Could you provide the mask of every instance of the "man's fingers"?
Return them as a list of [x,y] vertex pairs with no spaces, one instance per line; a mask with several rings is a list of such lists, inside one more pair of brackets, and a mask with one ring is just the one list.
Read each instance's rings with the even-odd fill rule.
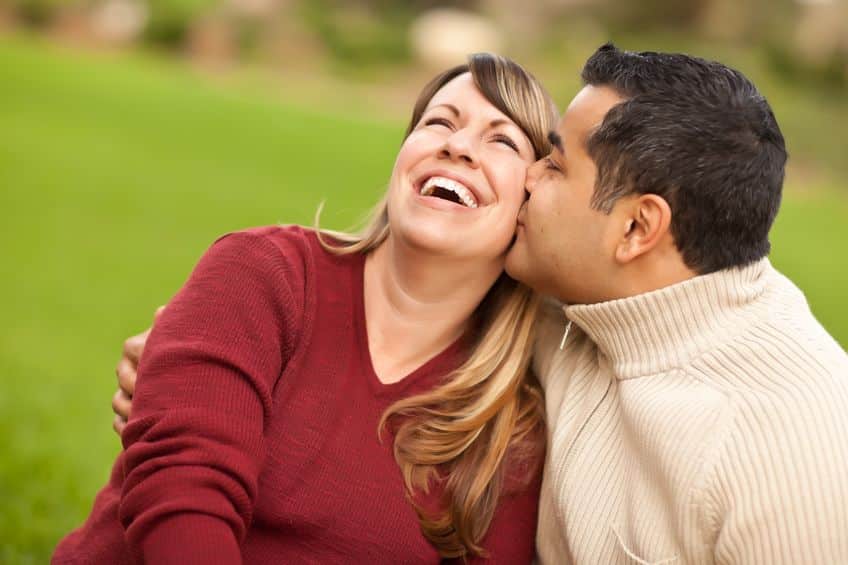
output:
[[149,329],[142,333],[131,337],[126,340],[123,345],[123,353],[124,357],[137,364],[143,352],[150,329]]
[[115,414],[126,420],[130,417],[132,402],[129,396],[126,395],[120,388],[113,396],[112,401],[112,408]]
[[127,396],[131,398],[134,394],[134,390],[137,374],[137,365],[126,358],[122,358],[116,366],[116,375],[120,389],[125,392]]
[[[137,364],[143,352],[147,340],[152,328],[152,327],[139,334],[126,339],[123,345],[123,356],[136,364]],[[156,309],[154,316],[154,323],[158,320],[165,308],[165,306],[161,306]]]
[[118,415],[114,415],[113,422],[112,426],[117,435],[121,436],[126,426],[127,421]]
[[[112,397],[112,408],[116,415],[113,419],[113,428],[118,435],[122,434],[131,411],[137,373],[137,367],[151,329],[147,330],[126,340],[123,345],[123,354],[115,370],[120,389]],[[154,315],[154,324],[164,310],[166,306],[159,306]]]
[[[119,387],[112,399],[112,408],[115,413],[112,427],[117,434],[121,435],[130,416],[137,374],[137,368],[151,329],[147,330],[126,340],[123,345],[122,356],[115,369]],[[160,316],[166,306],[159,306],[154,315],[154,323]]]

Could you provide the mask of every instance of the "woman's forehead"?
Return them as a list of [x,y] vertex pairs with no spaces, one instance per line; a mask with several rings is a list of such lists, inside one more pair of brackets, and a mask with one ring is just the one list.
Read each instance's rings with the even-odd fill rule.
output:
[[451,80],[436,92],[427,105],[427,110],[441,107],[453,113],[459,113],[460,117],[469,113],[490,121],[503,120],[514,126],[518,127],[513,121],[490,102],[480,91],[477,87],[470,72],[466,72]]

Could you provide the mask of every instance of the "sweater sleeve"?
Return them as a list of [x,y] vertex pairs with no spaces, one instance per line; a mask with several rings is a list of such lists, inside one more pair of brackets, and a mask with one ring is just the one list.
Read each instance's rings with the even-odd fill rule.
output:
[[804,563],[817,564],[848,563],[848,417],[844,414],[848,401],[848,389],[844,375],[837,375],[804,389],[800,388],[758,402],[742,404],[712,473],[712,483],[708,493],[708,521],[717,533],[714,558],[717,564],[774,565]]
[[125,469],[119,515],[132,551],[153,564],[241,563],[239,546],[250,524],[264,452],[263,426],[271,407],[271,393],[290,353],[299,315],[292,291],[293,264],[267,237],[243,232],[220,238],[203,257],[188,280],[162,314],[149,339],[140,367],[132,416],[123,435]]

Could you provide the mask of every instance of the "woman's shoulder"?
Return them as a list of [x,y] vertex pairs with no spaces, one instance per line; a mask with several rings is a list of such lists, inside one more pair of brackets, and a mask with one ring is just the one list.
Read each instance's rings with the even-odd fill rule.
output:
[[250,247],[254,245],[264,247],[267,251],[274,250],[286,259],[303,261],[309,258],[313,261],[338,258],[338,255],[328,253],[326,245],[322,245],[322,240],[329,245],[335,245],[339,243],[331,235],[321,234],[315,229],[294,224],[288,225],[274,225],[254,227],[228,233],[223,235],[216,240],[216,244],[228,238],[237,240],[231,244],[238,246]]
[[246,250],[257,247],[260,252],[264,248],[266,252],[273,249],[287,257],[291,256],[296,257],[310,252],[316,239],[314,230],[297,225],[270,225],[246,228],[221,235],[215,242],[216,245],[225,240],[232,240],[228,243],[237,246],[243,246]]
[[257,275],[270,281],[276,281],[290,288],[296,299],[305,300],[307,294],[316,290],[321,280],[338,282],[338,278],[353,270],[362,259],[360,254],[341,255],[330,253],[322,243],[321,239],[332,245],[337,242],[325,234],[320,237],[314,229],[297,225],[272,225],[249,228],[225,234],[218,238],[207,253],[206,260],[212,260],[226,266],[227,270],[243,276]]
[[258,268],[263,269],[270,274],[275,273],[289,278],[305,278],[315,267],[315,257],[322,251],[314,230],[296,225],[271,225],[248,228],[227,233],[217,238],[209,251],[216,256],[230,257],[244,263],[253,263]]
[[307,283],[314,265],[308,231],[298,226],[262,226],[233,231],[220,236],[214,241],[194,268],[191,279],[221,296],[233,293],[240,295],[266,295],[272,298],[303,305]]

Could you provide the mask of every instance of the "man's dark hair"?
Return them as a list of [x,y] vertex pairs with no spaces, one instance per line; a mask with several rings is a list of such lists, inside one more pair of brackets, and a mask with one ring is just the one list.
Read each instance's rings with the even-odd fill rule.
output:
[[609,110],[600,127],[587,138],[586,149],[599,170],[591,206],[608,213],[617,199],[628,194],[656,194],[667,200],[672,211],[671,233],[686,265],[701,275],[728,267],[745,266],[769,254],[768,233],[779,207],[787,155],[784,140],[769,104],[744,75],[719,63],[680,54],[623,51],[608,43],[597,50],[588,60],[581,75],[586,85],[611,87],[626,100]]

